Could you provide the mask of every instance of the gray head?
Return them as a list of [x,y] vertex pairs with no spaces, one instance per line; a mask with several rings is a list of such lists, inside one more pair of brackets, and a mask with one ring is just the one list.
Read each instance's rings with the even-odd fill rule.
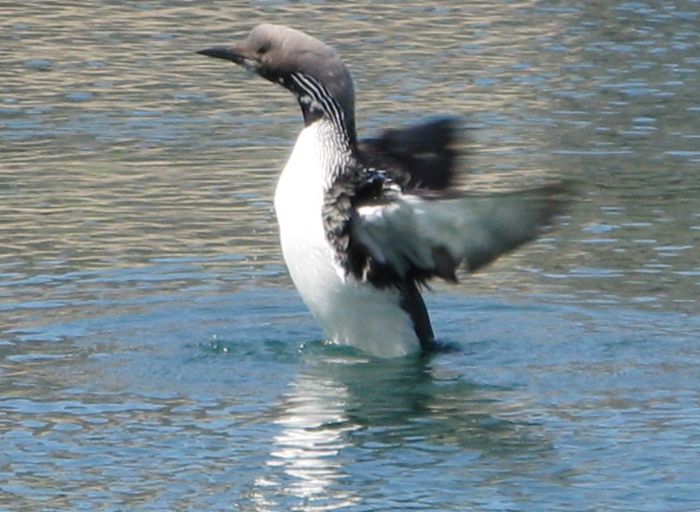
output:
[[219,46],[199,51],[200,54],[232,61],[249,69],[269,80],[282,85],[294,93],[300,103],[306,124],[310,124],[324,116],[332,120],[342,122],[352,141],[355,142],[354,109],[354,89],[352,79],[349,72],[336,52],[326,44],[300,31],[282,25],[262,24],[254,28],[246,39],[230,46]]

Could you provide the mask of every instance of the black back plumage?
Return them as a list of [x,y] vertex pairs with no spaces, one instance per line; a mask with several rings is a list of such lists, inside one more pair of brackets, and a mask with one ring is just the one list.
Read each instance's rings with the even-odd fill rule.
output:
[[454,184],[458,154],[456,147],[459,139],[460,125],[459,119],[453,116],[443,116],[430,118],[407,128],[386,130],[377,137],[360,140],[358,151],[367,168],[383,169],[392,181],[398,185],[406,192],[418,189],[439,191],[445,190]]

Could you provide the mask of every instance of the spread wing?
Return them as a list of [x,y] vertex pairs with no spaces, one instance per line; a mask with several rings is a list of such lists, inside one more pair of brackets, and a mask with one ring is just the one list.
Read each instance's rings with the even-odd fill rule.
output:
[[454,187],[458,153],[455,147],[461,134],[459,118],[451,116],[433,118],[410,127],[385,131],[378,137],[361,141],[359,146],[361,163],[366,170],[352,185],[352,197],[347,217],[337,225],[342,226],[346,269],[358,279],[367,280],[379,286],[410,281],[423,282],[434,277],[456,282],[456,271],[462,264],[470,272],[476,271],[502,255],[535,238],[567,205],[571,196],[569,186],[562,184],[549,185],[522,191],[478,196],[465,194]]
[[458,153],[454,146],[460,136],[460,120],[452,116],[433,117],[406,128],[386,130],[379,137],[360,140],[358,150],[363,159],[365,167],[383,170],[392,182],[398,185],[405,191],[420,189],[437,191],[449,188],[454,182]]
[[436,276],[451,281],[456,281],[455,271],[462,263],[469,272],[475,271],[502,255],[535,238],[567,204],[568,191],[564,185],[550,185],[518,192],[444,199],[425,198],[415,194],[403,194],[389,201],[379,201],[357,206],[350,224],[350,244],[356,257],[361,257],[364,264],[352,266],[356,277],[368,280],[378,285],[385,285],[396,280],[414,279],[422,282]]

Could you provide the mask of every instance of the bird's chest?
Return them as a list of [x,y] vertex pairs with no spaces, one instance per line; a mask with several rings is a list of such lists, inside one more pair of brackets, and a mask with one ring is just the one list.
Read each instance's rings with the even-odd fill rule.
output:
[[298,138],[291,155],[279,179],[275,195],[275,207],[280,233],[281,246],[286,264],[297,287],[306,299],[335,282],[345,282],[345,271],[340,267],[338,251],[329,242],[324,221],[326,194],[334,166],[338,167],[342,151],[334,151],[328,140],[327,128],[321,123],[314,123],[304,129]]
[[320,247],[326,245],[322,216],[324,197],[324,181],[323,154],[317,143],[317,136],[309,126],[300,134],[288,161],[279,179],[275,193],[274,204],[285,256],[288,249],[298,245],[305,247]]

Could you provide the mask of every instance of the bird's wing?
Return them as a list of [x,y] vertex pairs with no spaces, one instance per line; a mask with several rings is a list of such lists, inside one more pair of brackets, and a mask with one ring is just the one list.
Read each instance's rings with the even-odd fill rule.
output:
[[460,120],[452,115],[427,118],[408,128],[386,130],[377,137],[364,139],[359,142],[359,151],[365,167],[384,170],[390,179],[405,191],[420,189],[425,190],[444,190],[453,185],[455,175],[458,153],[455,147],[460,137]]
[[404,194],[389,201],[358,205],[350,224],[350,245],[356,255],[364,256],[364,264],[352,266],[357,270],[362,269],[362,278],[382,285],[384,279],[412,279],[423,281],[435,276],[451,281],[456,281],[455,271],[463,263],[469,272],[475,271],[522,244],[535,239],[541,229],[551,223],[552,217],[562,212],[567,202],[568,191],[564,185],[549,185],[529,190],[481,196],[469,196],[436,200],[418,195]]

